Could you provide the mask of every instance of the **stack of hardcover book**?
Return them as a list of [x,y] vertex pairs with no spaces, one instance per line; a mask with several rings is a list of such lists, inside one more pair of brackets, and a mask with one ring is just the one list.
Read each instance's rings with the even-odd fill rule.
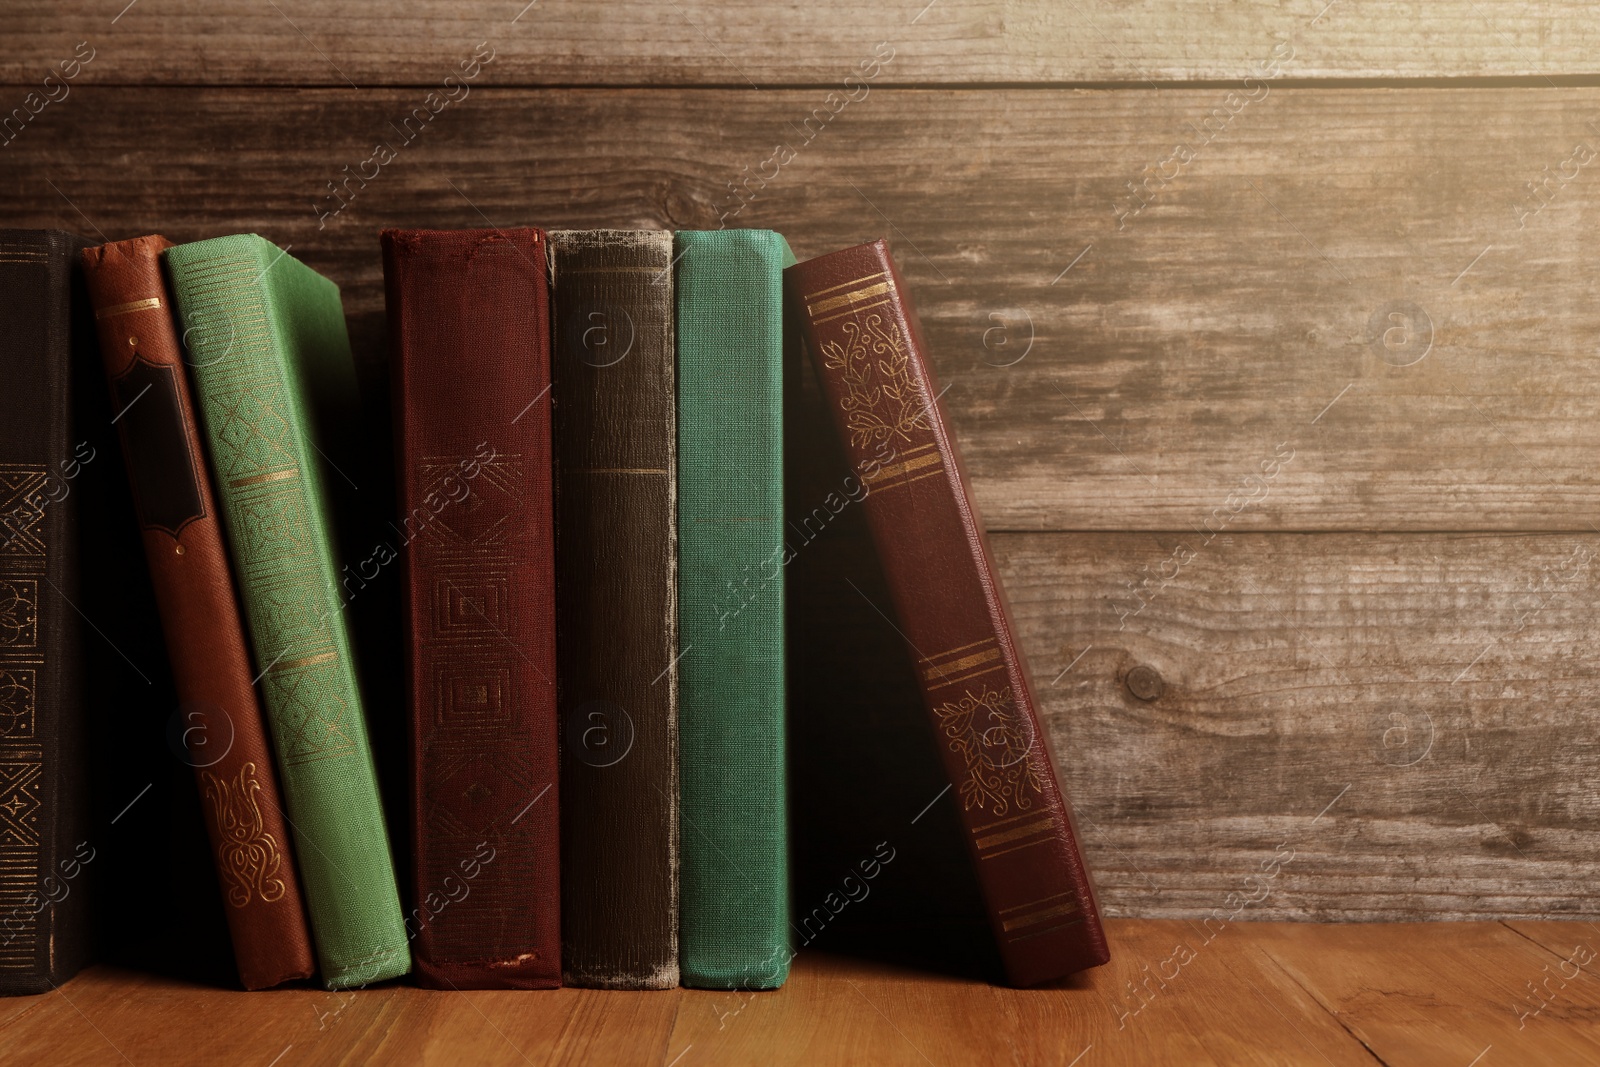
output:
[[[784,373],[807,348],[861,498],[893,603],[886,605],[915,669],[1009,982],[1034,985],[1107,961],[1108,949],[992,561],[943,417],[910,298],[882,240],[796,264],[784,237],[769,231],[515,230],[383,232],[396,499],[375,507],[365,420],[337,286],[258,235],[235,235],[175,246],[157,235],[95,246],[60,231],[0,231],[0,797],[0,992],[42,992],[67,979],[90,955],[89,917],[75,879],[94,876],[87,753],[109,708],[88,700],[87,636],[108,623],[154,631],[131,600],[78,604],[86,557],[149,573],[218,880],[242,985],[253,990],[318,975],[329,988],[353,988],[409,974],[430,988],[777,988],[793,959],[786,780]],[[120,441],[133,518],[95,521],[97,487],[74,481],[83,442],[102,432]],[[398,644],[375,637],[384,583],[402,590]],[[409,748],[408,773],[379,796],[384,738]]]

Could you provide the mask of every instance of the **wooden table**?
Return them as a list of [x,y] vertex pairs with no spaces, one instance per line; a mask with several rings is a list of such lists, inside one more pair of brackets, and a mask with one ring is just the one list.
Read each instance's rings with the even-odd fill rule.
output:
[[393,986],[339,993],[302,988],[249,995],[97,966],[54,993],[0,1003],[0,1061],[15,1063],[233,1064],[263,1067],[374,1062],[404,1064],[745,1065],[1101,1065],[1308,1064],[1473,1067],[1600,1062],[1600,981],[1594,976],[1600,929],[1571,923],[1328,924],[1240,923],[1208,930],[1184,921],[1122,920],[1112,922],[1113,963],[1054,989],[1018,990],[834,954],[800,952],[788,985],[768,994],[684,990],[638,993],[567,989],[545,992],[440,992]]

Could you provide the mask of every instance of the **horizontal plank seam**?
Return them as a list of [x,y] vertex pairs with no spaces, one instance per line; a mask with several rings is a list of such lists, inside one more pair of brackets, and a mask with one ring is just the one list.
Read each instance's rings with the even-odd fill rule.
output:
[[[1464,75],[1460,76],[1333,76],[1272,79],[1276,88],[1322,90],[1371,89],[1600,88],[1600,72],[1589,74]],[[1234,78],[1024,81],[876,82],[871,88],[876,91],[1143,91],[1227,89],[1244,87],[1245,76]],[[702,90],[723,92],[820,91],[839,90],[840,81],[751,83],[738,81],[680,82],[586,82],[501,80],[492,85],[474,86],[473,91],[487,93],[523,90]],[[283,89],[335,89],[348,92],[438,89],[438,82],[374,82],[351,89],[349,83],[331,80],[279,81],[159,82],[109,78],[76,82],[78,88],[129,88],[171,90],[217,89],[240,90]],[[37,89],[35,81],[0,81],[0,89]]]
[[[1235,528],[1222,535],[1230,538],[1258,536],[1303,535],[1359,535],[1382,536],[1410,535],[1455,536],[1554,536],[1580,535],[1600,537],[1591,526],[1564,528],[1541,527],[1537,528],[1504,527],[1496,528],[1384,528],[1335,526],[1316,528],[1287,528],[1252,526],[1248,528]],[[1107,528],[1089,527],[1030,527],[986,524],[985,529],[989,535],[1115,535],[1194,536],[1197,531],[1190,529],[1127,527]]]

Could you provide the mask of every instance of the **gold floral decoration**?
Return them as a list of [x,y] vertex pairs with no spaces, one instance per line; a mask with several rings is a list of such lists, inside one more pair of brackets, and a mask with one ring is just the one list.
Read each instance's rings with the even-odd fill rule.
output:
[[907,344],[897,324],[878,313],[867,314],[859,321],[846,321],[841,326],[846,342],[829,341],[820,346],[825,368],[840,371],[848,393],[840,403],[846,413],[852,446],[858,448],[897,437],[908,443],[912,441],[911,430],[929,430],[927,399],[921,386],[911,375]]
[[256,896],[268,903],[282,898],[286,890],[285,883],[277,876],[283,865],[283,857],[275,838],[265,830],[257,799],[261,786],[255,777],[255,763],[243,764],[236,776],[224,779],[207,771],[201,771],[203,794],[213,807],[220,838],[218,843],[219,867],[228,902],[234,907],[243,908]]
[[962,756],[967,771],[959,790],[965,811],[977,806],[998,817],[1029,810],[1044,791],[1034,747],[1034,736],[1017,714],[1010,686],[998,692],[986,687],[980,696],[967,691],[959,701],[945,703],[936,710],[942,734],[947,738],[950,750]]

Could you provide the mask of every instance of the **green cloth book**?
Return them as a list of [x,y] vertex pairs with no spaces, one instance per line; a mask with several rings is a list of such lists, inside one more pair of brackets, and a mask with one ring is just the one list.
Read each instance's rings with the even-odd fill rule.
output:
[[165,252],[178,318],[192,372],[270,726],[323,980],[329,988],[349,988],[401,975],[410,969],[408,943],[352,652],[341,588],[331,481],[347,477],[330,456],[348,456],[361,411],[338,287],[257,235],[236,235],[177,246]]
[[684,986],[720,989],[766,989],[782,985],[790,961],[786,805],[782,396],[784,333],[781,271],[795,260],[784,238],[769,230],[677,232],[678,464],[680,699],[680,974]]

